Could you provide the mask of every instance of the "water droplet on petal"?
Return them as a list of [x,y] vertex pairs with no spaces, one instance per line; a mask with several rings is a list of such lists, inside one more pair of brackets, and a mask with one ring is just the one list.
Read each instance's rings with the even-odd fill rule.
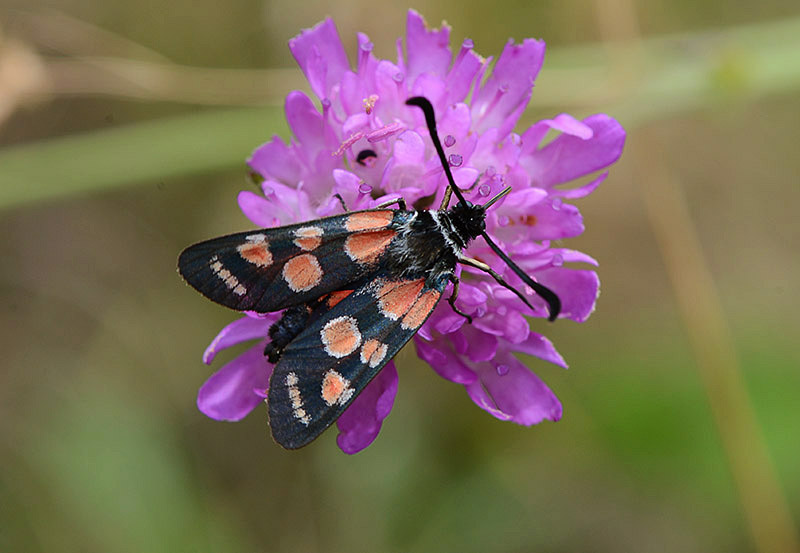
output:
[[456,140],[454,136],[448,134],[444,139],[444,143],[445,147],[452,147],[456,142]]
[[491,192],[491,187],[489,184],[485,183],[479,186],[478,191],[479,195],[484,197],[488,196]]
[[397,82],[399,83],[403,81],[404,79],[404,73],[402,72],[398,72],[393,75],[393,79]]
[[552,206],[553,210],[558,211],[560,211],[561,207],[562,207],[563,201],[561,198],[554,198],[552,202]]
[[362,51],[366,52],[370,52],[374,49],[374,44],[371,42],[366,42],[360,45],[360,47]]
[[564,261],[564,260],[562,255],[557,253],[553,256],[552,261],[552,265],[556,267],[559,267],[563,265]]
[[270,199],[274,197],[275,196],[275,192],[273,188],[269,186],[264,186],[263,188],[263,192],[266,199]]
[[451,167],[459,167],[461,166],[463,162],[463,158],[461,155],[457,154],[451,154],[449,157],[449,163]]
[[327,109],[331,107],[332,103],[330,99],[326,97],[322,100],[322,104],[323,108]]
[[498,224],[502,227],[508,226],[510,222],[510,220],[508,216],[502,215],[498,218]]
[[505,83],[498,88],[498,89],[500,93],[504,94],[508,92],[510,88],[510,85],[507,83]]
[[474,48],[474,43],[472,39],[468,38],[467,38],[463,41],[462,46],[463,48],[470,49]]
[[502,364],[498,364],[496,367],[497,374],[500,376],[503,376],[509,373],[510,368],[508,365]]
[[507,307],[500,305],[497,309],[497,314],[503,317],[507,315],[508,311]]
[[493,177],[496,173],[496,169],[493,165],[489,165],[486,169],[485,174],[489,177]]
[[361,183],[358,188],[360,194],[369,194],[371,193],[373,189],[370,185],[365,183]]

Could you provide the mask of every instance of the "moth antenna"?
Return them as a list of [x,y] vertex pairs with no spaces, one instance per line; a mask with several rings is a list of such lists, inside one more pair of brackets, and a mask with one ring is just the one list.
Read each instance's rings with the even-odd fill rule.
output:
[[493,242],[485,231],[480,234],[490,247],[512,270],[522,281],[533,289],[548,305],[548,311],[549,313],[548,320],[552,322],[556,319],[561,310],[561,301],[557,294],[545,286],[535,281],[529,276],[519,267]]
[[484,210],[489,208],[492,205],[498,201],[511,192],[511,187],[507,187],[496,195],[483,205]]
[[449,184],[452,190],[463,205],[467,203],[459,188],[456,185],[437,132],[434,110],[432,105],[428,99],[420,96],[416,96],[408,99],[406,102],[407,105],[419,107],[423,111],[430,136],[446,175]]
[[[548,305],[549,321],[555,321],[561,309],[561,302],[558,296],[551,290],[543,285],[536,282],[511,260],[490,238],[485,231],[480,234],[490,247],[512,270],[522,281],[533,289]],[[418,96],[410,98],[406,101],[407,105],[419,107],[423,111],[430,136],[441,162],[451,188],[461,203],[467,206],[467,202],[460,190],[456,185],[437,132],[434,110],[429,100],[424,97]],[[488,207],[510,192],[510,187],[501,192],[484,205],[484,209]]]

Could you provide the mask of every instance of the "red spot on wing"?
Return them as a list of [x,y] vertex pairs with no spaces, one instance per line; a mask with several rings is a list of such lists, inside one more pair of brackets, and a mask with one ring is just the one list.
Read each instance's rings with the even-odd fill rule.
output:
[[369,230],[376,230],[383,229],[389,226],[393,220],[394,214],[390,209],[385,211],[371,211],[351,214],[346,221],[345,226],[347,230],[353,232]]
[[355,261],[364,264],[371,264],[375,262],[386,249],[397,233],[392,230],[383,230],[382,231],[354,234],[348,237],[344,245],[345,250],[349,257]]
[[381,284],[377,292],[378,301],[380,309],[383,315],[391,319],[395,320],[405,315],[415,302],[424,285],[424,279],[413,280],[391,281]]
[[415,329],[422,325],[437,304],[441,294],[435,290],[428,290],[420,296],[402,320],[401,326],[407,329]]
[[349,399],[353,392],[349,387],[349,382],[340,374],[334,370],[329,370],[324,377],[321,389],[321,394],[322,398],[328,405],[332,405],[338,402],[344,403]]
[[361,343],[362,337],[357,325],[357,321],[352,317],[346,316],[342,316],[334,319],[328,322],[321,331],[321,340],[327,353],[338,358],[344,357],[355,351]]
[[369,364],[369,366],[373,368],[379,365],[386,356],[388,348],[387,344],[382,343],[374,339],[369,339],[362,347],[360,356],[362,363]]
[[296,292],[307,291],[318,285],[322,281],[323,272],[316,257],[310,254],[303,254],[295,257],[286,262],[283,269],[283,276],[290,288]]
[[306,251],[312,251],[318,247],[322,241],[323,229],[319,227],[310,226],[312,227],[302,227],[296,230],[295,233],[296,238],[294,242],[298,247]]
[[237,248],[242,258],[251,263],[260,267],[267,267],[272,263],[273,259],[272,255],[266,242],[258,242],[254,243],[246,243],[241,245]]
[[327,297],[326,302],[329,308],[332,308],[340,302],[351,294],[352,294],[353,290],[342,290],[330,293]]

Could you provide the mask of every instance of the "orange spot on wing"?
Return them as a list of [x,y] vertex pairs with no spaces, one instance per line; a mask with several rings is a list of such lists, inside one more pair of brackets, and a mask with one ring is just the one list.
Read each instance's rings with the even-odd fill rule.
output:
[[375,262],[385,250],[397,233],[392,230],[382,230],[382,231],[354,234],[348,237],[344,245],[345,250],[349,257],[355,261],[364,264],[370,264]]
[[405,316],[401,324],[402,328],[413,329],[417,328],[423,324],[428,316],[436,306],[441,295],[438,291],[430,290],[422,294]]
[[361,343],[362,337],[357,325],[357,321],[352,317],[346,316],[342,316],[329,321],[323,328],[321,332],[321,339],[327,353],[338,358],[344,357],[355,351]]
[[332,308],[348,296],[354,291],[352,290],[342,290],[333,292],[328,295],[327,304],[329,308]]
[[333,370],[329,370],[326,374],[323,381],[321,389],[321,395],[323,399],[329,406],[339,402],[343,403],[347,401],[354,391],[349,388],[349,382],[340,374]]
[[382,229],[388,227],[392,221],[394,215],[392,211],[387,210],[385,211],[371,211],[351,214],[347,220],[345,226],[348,231],[354,232],[358,231]]
[[424,279],[416,280],[394,281],[387,282],[381,285],[377,293],[378,300],[380,309],[383,315],[391,319],[395,320],[407,313],[417,298],[424,284]]
[[380,364],[386,356],[388,348],[386,344],[379,342],[378,340],[370,339],[362,345],[361,358],[362,363],[369,364],[370,367],[374,368]]
[[266,242],[259,242],[255,243],[246,243],[241,245],[237,248],[242,258],[251,263],[260,267],[267,267],[272,263],[273,259],[272,255]]
[[296,230],[295,233],[296,238],[294,242],[298,247],[306,251],[312,251],[318,247],[322,242],[321,238],[323,234],[323,230],[320,227],[303,227]]
[[313,288],[321,282],[323,272],[317,259],[312,254],[302,254],[291,259],[284,265],[283,272],[283,276],[290,288],[296,292],[307,291]]

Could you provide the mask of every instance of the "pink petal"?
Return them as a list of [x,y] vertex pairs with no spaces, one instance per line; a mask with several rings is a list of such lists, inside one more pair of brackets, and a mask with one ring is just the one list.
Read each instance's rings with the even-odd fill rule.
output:
[[244,215],[254,223],[257,227],[266,228],[276,226],[280,224],[280,220],[275,215],[275,206],[269,202],[262,196],[249,191],[241,191],[238,195],[237,200],[240,208]]
[[533,39],[526,39],[519,45],[514,45],[512,39],[507,43],[490,76],[484,84],[473,96],[472,109],[474,125],[473,130],[479,132],[508,123],[507,118],[524,107],[528,100],[534,83],[544,59],[545,42]]
[[429,343],[416,336],[414,340],[416,346],[418,355],[421,359],[429,364],[433,370],[442,377],[453,382],[461,384],[468,384],[477,380],[477,374],[463,361],[461,356],[456,354],[451,350],[443,346],[441,341]]
[[337,141],[332,130],[317,110],[310,98],[300,91],[293,91],[286,97],[285,110],[288,124],[298,143],[302,146],[302,150],[306,157],[313,160],[322,151],[331,151],[335,149]]
[[618,160],[622,152],[625,140],[625,131],[617,121],[604,114],[597,114],[587,118],[582,122],[593,131],[591,138],[586,139],[563,133],[541,149],[529,150],[530,145],[526,143],[519,162],[533,177],[537,186],[548,187],[570,181],[606,167]]
[[560,317],[567,318],[580,322],[586,321],[594,309],[599,292],[599,279],[596,272],[588,270],[578,270],[561,267],[538,271],[536,275],[538,281],[552,290],[559,296],[562,302],[562,307]]
[[450,27],[444,23],[441,29],[429,29],[422,16],[414,10],[409,10],[407,17],[407,67],[409,81],[413,83],[417,76],[427,72],[441,77],[445,76],[449,67],[452,55],[449,48],[449,39]]
[[239,343],[250,340],[257,339],[262,339],[266,337],[270,326],[277,320],[279,314],[270,314],[264,317],[251,316],[247,315],[235,320],[223,328],[207,347],[203,355],[203,363],[210,364],[218,352]]
[[466,97],[474,81],[476,76],[485,62],[479,55],[474,52],[472,40],[466,39],[462,44],[461,50],[457,56],[447,77],[447,85],[448,93],[447,102],[450,103],[462,102]]
[[343,73],[350,69],[346,54],[335,25],[331,17],[311,28],[303,30],[300,34],[289,41],[289,48],[311,85],[312,89],[319,98],[323,99],[330,96],[331,88],[340,81]]
[[382,422],[388,415],[393,407],[398,385],[398,375],[394,364],[391,360],[365,388],[338,419],[337,424],[339,431],[337,438],[337,443],[342,451],[348,454],[354,454],[369,446],[377,436],[381,428]]
[[531,332],[528,338],[524,341],[513,346],[513,350],[523,353],[534,356],[564,368],[568,368],[565,361],[555,348],[551,341],[545,337],[535,332]]
[[510,353],[498,357],[497,362],[491,365],[483,363],[480,374],[480,381],[467,386],[467,391],[476,404],[501,420],[509,420],[527,426],[537,424],[544,420],[558,421],[562,415],[562,407],[556,396],[541,380]]
[[209,378],[198,391],[197,402],[198,409],[207,416],[215,420],[236,421],[240,420],[252,411],[262,400],[253,390],[267,388],[272,370],[272,365],[268,363],[263,354],[264,343],[260,343],[226,364]]
[[293,184],[300,180],[302,172],[302,168],[293,150],[282,141],[279,137],[275,136],[271,141],[261,145],[255,150],[247,161],[250,167],[266,179],[278,180],[287,184]]

